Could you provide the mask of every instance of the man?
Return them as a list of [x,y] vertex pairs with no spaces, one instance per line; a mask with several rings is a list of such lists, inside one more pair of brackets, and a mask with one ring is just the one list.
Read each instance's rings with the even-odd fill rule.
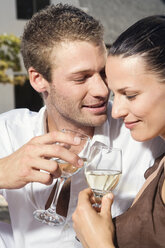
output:
[[[52,227],[36,221],[33,217],[33,211],[37,208],[44,209],[50,193],[53,187],[53,179],[61,174],[57,164],[51,157],[59,157],[70,162],[76,166],[82,166],[83,162],[78,156],[72,153],[64,147],[54,144],[58,142],[68,143],[72,145],[79,143],[74,138],[61,132],[63,128],[78,130],[90,136],[92,140],[91,145],[96,142],[100,142],[109,145],[123,148],[123,177],[116,191],[117,196],[114,205],[113,215],[116,215],[126,210],[144,181],[143,173],[153,162],[155,157],[163,151],[163,143],[158,139],[143,144],[133,141],[121,123],[111,118],[111,103],[108,108],[108,120],[107,116],[107,109],[109,93],[105,78],[104,69],[106,58],[106,50],[103,40],[103,28],[99,22],[79,9],[71,6],[59,4],[55,6],[50,6],[33,16],[26,26],[23,35],[21,49],[25,66],[28,71],[31,85],[38,92],[42,95],[45,105],[38,113],[33,113],[28,110],[15,110],[2,114],[0,118],[0,154],[1,158],[0,163],[0,184],[1,192],[6,198],[8,202],[14,239],[15,248],[37,248],[76,247],[77,243],[72,226],[71,216],[76,206],[78,194],[83,188],[87,187],[82,170],[71,178],[71,186],[68,182],[63,189],[70,194],[68,210],[66,207],[68,203],[62,194],[58,209],[66,215],[66,222],[63,226]],[[30,182],[34,182],[32,195]],[[127,173],[131,167],[131,173]],[[122,198],[125,198],[124,204]]]

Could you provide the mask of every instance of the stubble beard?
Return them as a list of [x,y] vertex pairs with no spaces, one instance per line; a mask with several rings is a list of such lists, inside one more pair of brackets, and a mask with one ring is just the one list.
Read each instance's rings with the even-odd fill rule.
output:
[[65,97],[61,95],[57,95],[55,88],[55,86],[52,86],[51,91],[49,104],[48,105],[52,116],[54,120],[54,122],[57,122],[59,120],[64,123],[73,125],[79,128],[88,127],[94,128],[95,127],[100,126],[106,121],[107,117],[107,109],[105,113],[100,116],[91,116],[87,114],[83,114],[82,111],[81,107],[79,108],[74,102],[67,101]]

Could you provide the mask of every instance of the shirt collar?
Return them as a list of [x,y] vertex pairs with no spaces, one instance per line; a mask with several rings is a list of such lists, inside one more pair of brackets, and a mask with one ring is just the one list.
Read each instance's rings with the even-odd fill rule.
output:
[[38,118],[37,123],[34,128],[34,133],[35,135],[33,136],[37,136],[42,135],[46,133],[47,133],[47,113],[46,106],[45,106],[43,107],[42,107],[38,113]]

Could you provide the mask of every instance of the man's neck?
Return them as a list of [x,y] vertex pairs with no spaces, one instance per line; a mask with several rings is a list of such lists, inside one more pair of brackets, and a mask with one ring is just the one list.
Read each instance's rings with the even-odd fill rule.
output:
[[78,124],[77,125],[68,121],[68,120],[66,121],[58,119],[55,122],[48,114],[47,117],[47,132],[58,131],[64,129],[70,129],[76,131],[78,131],[89,136],[91,138],[93,137],[94,133],[94,127],[85,126]]

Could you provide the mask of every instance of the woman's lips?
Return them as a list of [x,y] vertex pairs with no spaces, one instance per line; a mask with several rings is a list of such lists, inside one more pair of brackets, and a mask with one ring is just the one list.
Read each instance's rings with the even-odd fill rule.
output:
[[126,127],[126,128],[130,129],[134,128],[137,124],[138,123],[140,122],[138,121],[134,121],[130,122],[124,122]]

